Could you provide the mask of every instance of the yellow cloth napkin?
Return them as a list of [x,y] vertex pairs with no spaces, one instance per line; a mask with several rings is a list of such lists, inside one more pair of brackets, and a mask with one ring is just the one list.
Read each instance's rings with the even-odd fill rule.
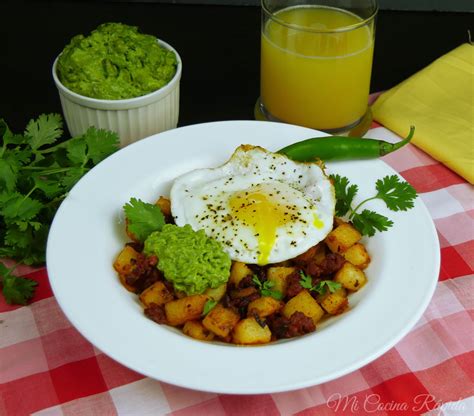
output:
[[407,136],[410,125],[417,127],[412,143],[459,174],[472,184],[474,183],[474,45],[463,44],[435,61],[425,68],[380,96],[372,107],[374,118],[386,127],[402,136]]

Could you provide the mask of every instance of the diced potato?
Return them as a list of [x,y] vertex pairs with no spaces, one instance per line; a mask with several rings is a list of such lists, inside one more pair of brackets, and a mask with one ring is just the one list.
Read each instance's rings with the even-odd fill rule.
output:
[[243,278],[253,274],[252,270],[244,263],[236,261],[232,263],[230,275],[229,282],[237,286]]
[[207,295],[191,295],[193,296],[188,296],[181,299],[174,300],[165,304],[165,309],[166,317],[170,325],[177,326],[191,320],[197,320],[202,314],[204,306],[209,298]]
[[348,304],[347,293],[345,288],[341,287],[341,288],[332,293],[328,293],[320,298],[320,303],[323,309],[327,312],[332,315],[340,314],[347,308]]
[[232,336],[232,342],[236,344],[251,345],[268,343],[271,339],[271,332],[267,324],[263,327],[252,317],[251,318],[246,318],[238,322],[234,329]]
[[160,197],[155,203],[161,210],[164,216],[169,216],[171,215],[171,203],[169,199],[162,196],[160,196]]
[[140,294],[139,298],[142,304],[146,307],[150,306],[151,303],[154,303],[158,305],[163,305],[168,302],[172,301],[174,299],[173,292],[169,291],[165,284],[161,281],[158,281],[146,289]]
[[248,306],[248,317],[256,315],[262,318],[266,317],[278,311],[284,306],[284,302],[278,300],[272,297],[268,296],[263,296],[251,302]]
[[324,314],[324,311],[314,298],[311,295],[307,290],[303,290],[287,302],[283,309],[283,315],[288,318],[296,312],[301,312],[305,315],[311,318],[315,324],[321,319]]
[[116,259],[113,265],[114,269],[117,271],[121,283],[127,290],[131,292],[136,292],[135,288],[126,283],[126,277],[134,270],[136,261],[142,255],[130,246],[125,246],[119,254]]
[[325,240],[326,243],[330,250],[335,253],[343,253],[349,248],[361,239],[361,234],[354,227],[347,223],[345,223],[338,226],[329,233]]
[[214,300],[219,301],[225,294],[227,289],[227,285],[226,283],[216,288],[211,288],[207,289],[204,293]]
[[365,274],[362,270],[355,266],[351,263],[346,261],[341,268],[336,274],[333,281],[339,282],[344,288],[352,291],[356,291],[360,289],[367,281]]
[[199,340],[208,341],[212,340],[214,338],[214,334],[205,328],[200,321],[187,321],[183,327],[183,333],[191,337]]
[[287,282],[287,277],[297,269],[294,267],[270,267],[267,271],[267,280],[273,282],[274,284],[271,289],[280,292],[284,295],[286,294]]
[[205,328],[212,332],[216,335],[222,338],[226,337],[229,334],[240,319],[240,317],[237,313],[230,309],[225,307],[218,303],[206,316],[203,320],[202,323]]
[[130,273],[135,267],[135,262],[142,255],[130,246],[125,246],[122,250],[118,255],[113,265],[114,269],[116,270],[118,274],[122,275],[126,275]]
[[354,245],[349,248],[342,254],[345,259],[360,269],[365,269],[369,264],[371,259],[363,244],[359,243],[355,243]]
[[127,290],[131,292],[136,293],[136,289],[128,284],[126,281],[126,275],[124,275],[120,274],[119,277],[121,283]]

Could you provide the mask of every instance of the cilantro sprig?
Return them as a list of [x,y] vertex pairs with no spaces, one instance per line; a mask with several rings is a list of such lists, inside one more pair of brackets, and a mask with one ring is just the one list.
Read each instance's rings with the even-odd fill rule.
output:
[[337,282],[330,280],[323,280],[319,281],[316,285],[313,285],[311,276],[306,275],[303,271],[300,271],[300,285],[304,288],[318,293],[321,295],[325,295],[329,289],[329,293],[333,293],[341,288],[341,284]]
[[276,290],[272,290],[272,287],[274,287],[274,282],[268,280],[262,283],[262,282],[258,277],[257,275],[253,275],[252,280],[252,281],[256,286],[260,292],[262,296],[268,296],[272,297],[277,300],[282,300],[283,296],[282,292]]
[[123,206],[127,220],[127,225],[128,231],[132,233],[136,238],[138,240],[142,242],[154,231],[160,231],[165,223],[165,218],[160,208],[156,205],[144,202],[139,199],[131,198],[129,202]]
[[360,208],[369,201],[378,199],[382,200],[391,211],[405,211],[414,207],[414,199],[418,196],[415,190],[409,183],[403,181],[396,175],[388,175],[381,179],[377,180],[375,186],[377,193],[373,196],[366,199],[361,202],[353,209],[352,205],[355,197],[358,191],[358,186],[350,183],[347,177],[336,174],[330,176],[334,185],[336,197],[336,215],[342,217],[347,215],[349,219],[362,235],[373,236],[377,231],[382,232],[393,226],[393,222],[389,218],[374,211],[365,209],[360,212]]
[[[47,236],[51,222],[58,207],[74,184],[96,164],[118,149],[118,137],[116,133],[90,127],[83,135],[66,140],[62,139],[63,127],[61,116],[57,114],[43,115],[30,121],[21,135],[13,133],[4,120],[0,118],[0,256],[14,259],[18,264],[37,265],[44,263]],[[0,265],[0,287],[7,303],[25,304],[33,296],[36,282],[12,275],[13,268]]]

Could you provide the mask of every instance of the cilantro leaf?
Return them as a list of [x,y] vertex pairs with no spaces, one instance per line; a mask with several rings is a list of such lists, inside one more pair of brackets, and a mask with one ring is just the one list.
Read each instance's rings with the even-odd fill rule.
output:
[[268,280],[262,283],[258,277],[257,275],[253,275],[252,280],[252,282],[256,285],[260,292],[262,296],[267,296],[272,297],[277,300],[279,300],[283,299],[283,293],[279,291],[270,289],[274,286],[274,282]]
[[88,169],[81,167],[71,167],[62,177],[60,181],[61,185],[67,189],[71,189],[88,170]]
[[343,177],[337,174],[330,176],[334,186],[336,199],[336,215],[341,217],[347,214],[350,209],[351,211],[351,204],[358,190],[358,186],[354,184],[349,186],[349,181],[347,177]]
[[54,143],[62,134],[62,122],[60,114],[42,114],[35,120],[30,120],[26,128],[24,136],[29,139],[29,143],[32,149],[36,150],[45,145]]
[[161,230],[165,222],[164,216],[160,208],[156,205],[144,202],[135,198],[131,198],[130,202],[124,205],[124,209],[128,223],[127,228],[139,241],[143,242],[152,232]]
[[385,231],[393,225],[393,222],[386,217],[373,211],[365,209],[360,213],[355,213],[352,218],[353,226],[363,235],[367,235],[370,237],[375,234],[376,230],[381,231]]
[[15,188],[17,180],[17,176],[20,166],[20,162],[11,155],[5,155],[0,158],[0,186],[9,192],[13,191]]
[[21,304],[25,305],[29,299],[33,296],[35,287],[37,285],[36,281],[27,278],[17,277],[11,274],[12,269],[8,269],[7,267],[0,263],[0,280],[2,287],[2,292],[8,304]]
[[89,127],[83,137],[87,144],[88,150],[88,158],[92,160],[94,164],[97,164],[110,154],[117,149],[119,143],[119,139],[118,135],[114,132],[93,127]]
[[313,286],[311,276],[306,275],[303,271],[300,271],[300,280],[299,282],[302,287],[306,289],[311,290]]
[[210,300],[207,300],[204,306],[202,315],[206,315],[216,306],[218,302],[217,301],[213,299],[208,299]]
[[64,189],[60,182],[56,180],[45,179],[41,174],[36,174],[32,176],[36,188],[40,190],[44,193],[47,198],[53,198],[64,192]]
[[376,186],[377,194],[362,201],[354,209],[352,206],[353,200],[357,193],[358,189],[357,185],[350,185],[348,178],[337,175],[329,175],[335,188],[336,200],[336,216],[343,216],[349,213],[348,218],[362,235],[373,236],[376,231],[385,231],[394,224],[386,217],[373,211],[367,210],[359,212],[360,207],[371,200],[379,199],[383,200],[389,209],[393,211],[406,211],[414,206],[413,200],[418,196],[415,190],[409,183],[400,180],[397,175],[387,176],[376,181]]
[[87,163],[88,159],[87,152],[87,143],[83,140],[76,140],[78,139],[69,141],[66,147],[67,152],[67,156],[70,161],[77,165],[83,166]]
[[315,285],[313,289],[315,291],[322,295],[326,295],[328,289],[330,293],[334,293],[337,290],[341,288],[341,284],[337,282],[335,282],[331,280],[322,280]]
[[322,295],[326,294],[327,289],[332,293],[337,290],[341,287],[340,283],[329,280],[324,280],[320,281],[315,285],[313,287],[311,276],[306,275],[303,271],[300,271],[300,280],[299,282],[302,287],[310,291],[314,291]]
[[281,300],[283,299],[283,295],[282,292],[276,290],[262,289],[261,292],[262,296],[266,296],[271,297],[277,300]]
[[14,144],[21,144],[24,140],[23,135],[19,135],[15,134],[12,133],[4,119],[0,119],[0,135],[2,138],[3,146]]
[[393,211],[406,211],[414,206],[413,200],[418,196],[414,188],[407,182],[401,181],[397,175],[393,175],[391,176],[387,176],[382,179],[377,180],[376,184],[376,188],[378,192],[376,197],[384,201],[389,209]]
[[14,219],[23,220],[29,220],[35,217],[40,211],[43,207],[43,204],[39,201],[25,195],[25,196],[19,193],[12,193],[7,201],[0,205],[0,213],[4,218],[6,220],[10,221]]

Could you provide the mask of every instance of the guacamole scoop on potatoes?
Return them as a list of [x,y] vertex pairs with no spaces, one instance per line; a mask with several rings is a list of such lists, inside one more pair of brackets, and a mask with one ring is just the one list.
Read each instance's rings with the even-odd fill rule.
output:
[[208,288],[216,288],[228,281],[230,273],[231,259],[223,249],[220,243],[206,236],[204,230],[194,231],[189,224],[182,227],[170,224],[165,224],[161,231],[152,232],[145,241],[144,250],[145,255],[156,255],[158,259],[157,268],[163,272],[166,279],[172,283],[175,289],[190,295],[203,293]]
[[61,82],[69,89],[79,94],[93,98],[113,100],[133,98],[147,94],[159,89],[168,83],[176,73],[177,61],[175,53],[159,45],[155,36],[138,33],[138,28],[119,23],[106,23],[101,25],[88,36],[78,35],[73,38],[60,55],[57,65],[57,74]]

